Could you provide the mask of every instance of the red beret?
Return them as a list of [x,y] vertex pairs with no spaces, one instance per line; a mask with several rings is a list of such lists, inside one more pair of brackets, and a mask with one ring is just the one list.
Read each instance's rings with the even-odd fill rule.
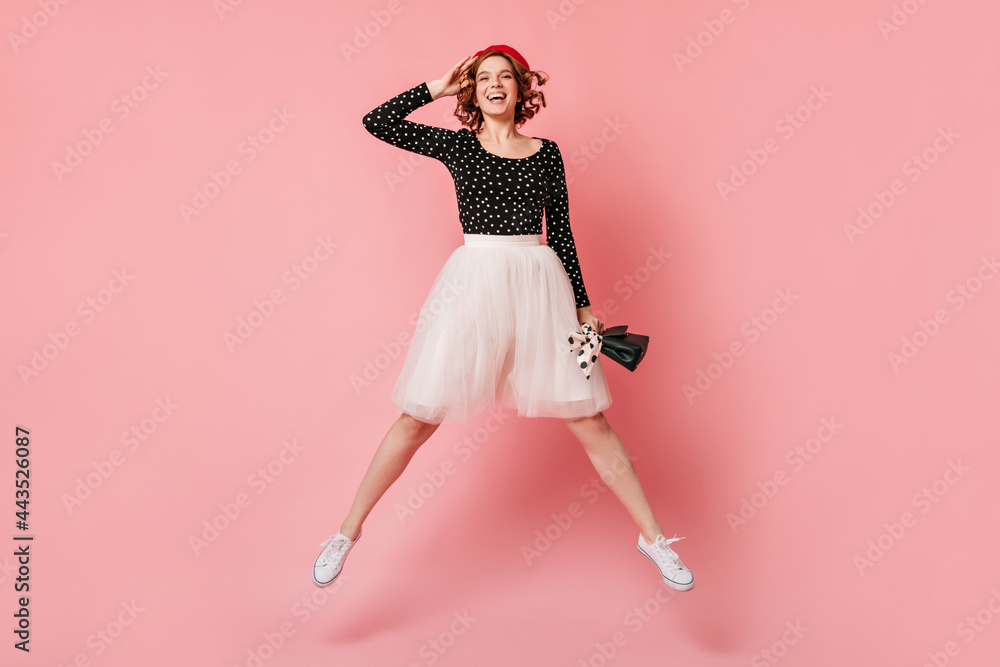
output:
[[526,69],[531,70],[527,62],[523,56],[517,51],[511,47],[506,45],[501,44],[499,45],[493,45],[481,50],[474,54],[475,58],[490,50],[496,50],[511,56],[522,64]]

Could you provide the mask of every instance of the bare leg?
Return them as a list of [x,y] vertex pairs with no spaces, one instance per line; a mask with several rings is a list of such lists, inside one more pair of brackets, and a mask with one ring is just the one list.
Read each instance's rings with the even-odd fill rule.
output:
[[374,506],[384,493],[402,473],[417,450],[437,429],[440,425],[424,422],[404,413],[392,425],[382,441],[373,458],[357,492],[351,508],[341,527],[340,532],[353,540],[358,537],[363,523]]
[[623,504],[640,530],[645,540],[651,544],[663,530],[654,516],[631,461],[620,439],[607,421],[602,412],[590,417],[565,420],[569,429],[582,443],[591,461],[603,480]]

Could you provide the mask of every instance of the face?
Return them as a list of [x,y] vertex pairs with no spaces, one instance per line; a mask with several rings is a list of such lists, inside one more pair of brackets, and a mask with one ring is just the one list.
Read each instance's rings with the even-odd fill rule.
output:
[[516,105],[519,100],[518,87],[513,65],[504,56],[494,55],[487,58],[481,63],[475,79],[476,92],[475,101],[484,114],[495,116],[508,116],[513,117]]

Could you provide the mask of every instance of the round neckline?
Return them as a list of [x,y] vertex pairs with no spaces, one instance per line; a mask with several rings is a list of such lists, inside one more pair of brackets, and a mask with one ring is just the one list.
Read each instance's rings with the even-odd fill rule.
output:
[[485,153],[493,157],[508,160],[527,160],[541,153],[545,146],[545,140],[539,137],[532,136],[531,138],[540,140],[542,142],[540,148],[533,153],[527,156],[518,158],[497,155],[487,150],[482,144],[477,134],[469,130],[472,137],[481,150]]

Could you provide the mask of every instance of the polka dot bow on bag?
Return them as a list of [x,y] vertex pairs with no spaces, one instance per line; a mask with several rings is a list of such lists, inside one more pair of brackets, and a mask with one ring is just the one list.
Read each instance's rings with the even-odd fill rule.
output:
[[571,351],[577,352],[577,362],[589,381],[592,369],[601,351],[603,344],[603,336],[595,331],[589,323],[584,323],[581,331],[575,331],[568,337]]
[[630,371],[634,371],[645,354],[648,346],[649,336],[627,332],[627,324],[604,329],[603,335],[598,333],[588,323],[584,323],[579,331],[572,332],[568,339],[571,351],[576,353],[577,362],[588,380],[591,376],[591,372],[600,355],[603,354],[626,368]]

